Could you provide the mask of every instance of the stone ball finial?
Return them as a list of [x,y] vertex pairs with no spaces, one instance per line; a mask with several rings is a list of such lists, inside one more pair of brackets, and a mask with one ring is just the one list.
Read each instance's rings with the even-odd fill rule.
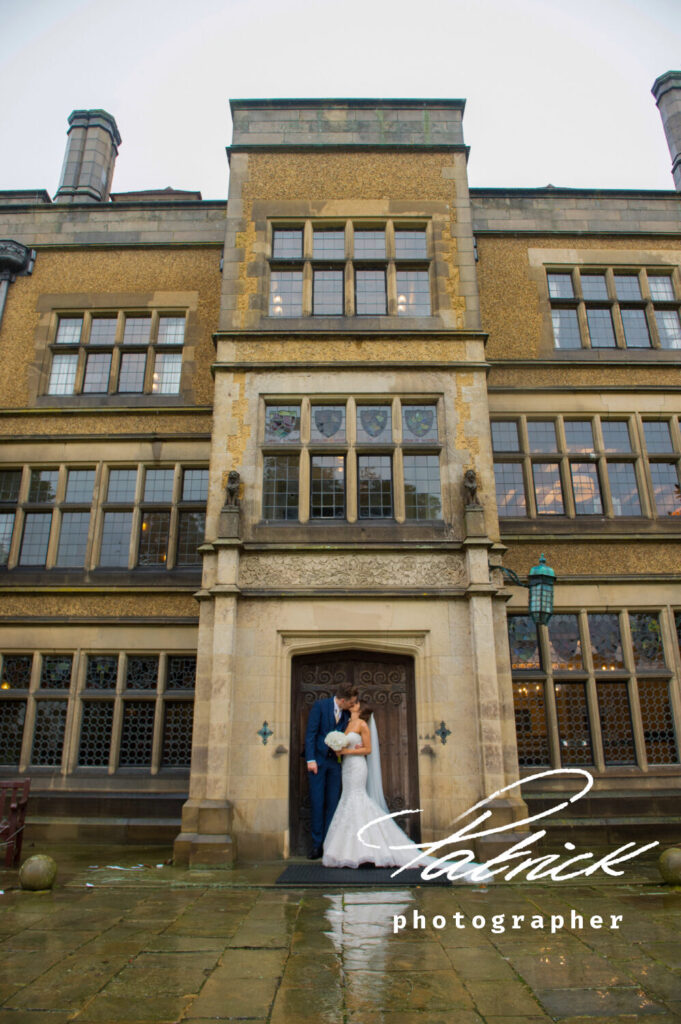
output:
[[665,882],[675,885],[681,885],[681,848],[677,847],[672,847],[665,850],[659,858],[658,863],[660,873]]
[[44,854],[37,854],[26,859],[20,868],[19,879],[22,889],[30,891],[44,891],[52,888],[56,879],[57,871],[57,865],[53,858]]

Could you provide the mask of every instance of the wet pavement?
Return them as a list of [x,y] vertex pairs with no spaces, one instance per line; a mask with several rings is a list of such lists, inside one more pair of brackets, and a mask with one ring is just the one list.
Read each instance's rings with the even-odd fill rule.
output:
[[681,889],[662,884],[654,863],[630,865],[621,879],[595,878],[564,883],[475,886],[367,888],[284,888],[274,885],[283,864],[240,867],[230,871],[182,870],[165,863],[168,848],[25,848],[24,855],[50,851],[60,865],[57,887],[46,894],[19,891],[17,872],[0,871],[0,1024],[117,1024],[245,1020],[273,1024],[536,1024],[543,1021],[619,1023],[650,1019],[651,1024],[681,1022]]

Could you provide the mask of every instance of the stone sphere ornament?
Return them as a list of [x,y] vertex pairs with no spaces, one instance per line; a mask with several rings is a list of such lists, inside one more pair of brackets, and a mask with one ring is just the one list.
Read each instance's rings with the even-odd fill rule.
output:
[[57,865],[54,859],[48,855],[38,854],[29,857],[21,866],[19,874],[19,879],[22,889],[32,891],[44,891],[52,888],[56,879],[57,871]]
[[681,847],[672,847],[664,851],[659,858],[658,865],[661,874],[665,882],[675,885],[681,885]]

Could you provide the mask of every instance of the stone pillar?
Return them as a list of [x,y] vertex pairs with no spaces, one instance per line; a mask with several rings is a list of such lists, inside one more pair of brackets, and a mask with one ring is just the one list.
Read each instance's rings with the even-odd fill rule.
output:
[[113,176],[114,166],[121,140],[115,120],[109,113],[101,109],[73,111],[68,119],[67,145],[59,187],[54,200],[61,203],[81,203],[104,202],[108,200]]
[[660,113],[672,161],[672,173],[676,190],[681,192],[681,71],[670,71],[657,78],[651,89]]
[[202,548],[204,555],[204,589],[196,595],[201,604],[199,629],[190,793],[182,812],[182,829],[174,844],[174,863],[194,866],[231,867],[236,859],[236,844],[232,836],[232,805],[229,799],[228,786],[232,737],[233,701],[238,609],[238,579],[240,552],[240,511],[238,505],[224,506],[220,516],[219,538]]
[[[476,503],[467,504],[464,513],[469,584],[467,595],[469,603],[469,625],[478,718],[477,722],[481,781],[481,799],[518,780],[517,774],[509,778],[507,768],[508,716],[513,711],[504,692],[504,687],[510,687],[510,665],[505,678],[497,657],[499,618],[495,613],[497,589],[490,580],[489,555],[494,544],[486,534],[482,507]],[[493,814],[482,827],[486,829],[523,821],[528,813],[519,789],[492,800],[488,805]],[[500,834],[475,841],[477,856],[484,861],[502,852],[528,833],[514,829]]]

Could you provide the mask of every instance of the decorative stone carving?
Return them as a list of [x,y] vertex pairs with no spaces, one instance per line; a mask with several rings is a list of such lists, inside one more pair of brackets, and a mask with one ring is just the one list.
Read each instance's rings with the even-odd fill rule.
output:
[[9,239],[0,239],[0,280],[6,280],[13,281],[16,276],[30,274],[35,260],[35,252],[29,249],[20,243]]
[[279,588],[311,587],[347,591],[370,588],[445,588],[466,586],[466,573],[463,556],[451,553],[429,555],[333,554],[326,555],[302,553],[298,554],[254,554],[242,556],[239,574],[239,586],[243,588],[252,587],[272,589]]
[[231,470],[228,476],[228,480],[226,490],[225,503],[224,507],[229,508],[238,508],[240,505],[239,495],[240,483],[240,476],[239,472],[235,470]]
[[478,499],[477,490],[478,487],[477,476],[474,469],[467,469],[464,475],[465,505],[467,508],[474,507],[481,507]]

